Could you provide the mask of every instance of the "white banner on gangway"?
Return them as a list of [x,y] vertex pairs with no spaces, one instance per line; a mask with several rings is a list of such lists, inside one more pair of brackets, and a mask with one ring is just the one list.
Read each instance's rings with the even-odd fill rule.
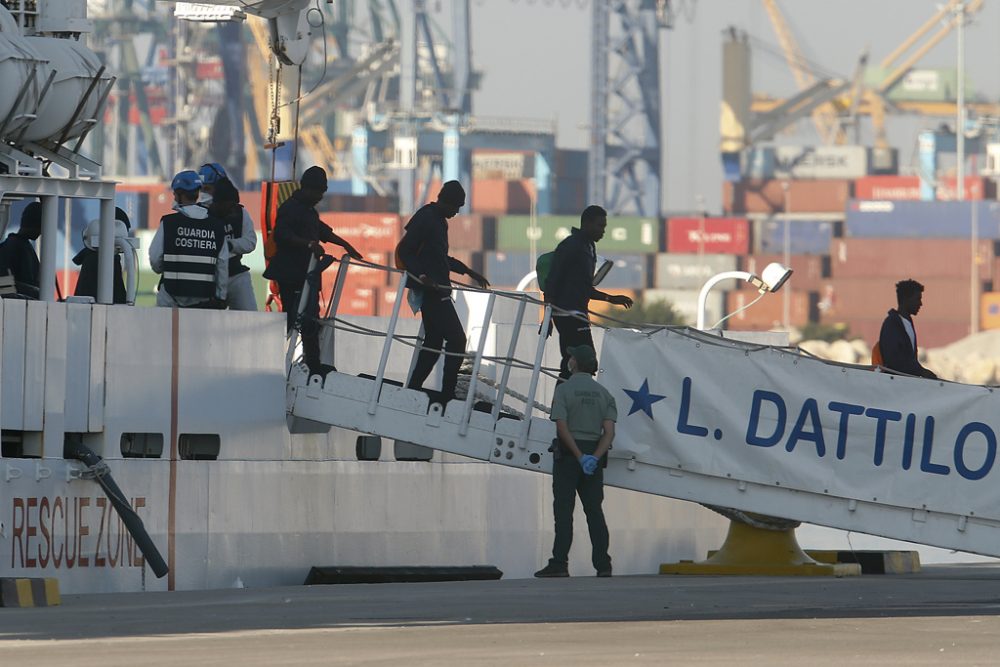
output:
[[828,363],[785,349],[740,344],[689,330],[665,330],[654,334],[618,329],[605,333],[599,379],[616,397],[619,415],[614,456],[633,456],[640,462],[714,476],[887,505],[987,519],[1000,519],[1000,465],[997,461],[997,433],[1000,429],[1000,394],[989,388],[898,376]]

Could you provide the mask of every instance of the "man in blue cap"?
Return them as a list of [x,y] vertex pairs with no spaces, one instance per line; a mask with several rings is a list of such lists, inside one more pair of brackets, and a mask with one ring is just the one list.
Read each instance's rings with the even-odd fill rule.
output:
[[198,174],[202,182],[202,187],[199,196],[199,203],[208,208],[214,199],[215,189],[217,182],[223,179],[228,179],[227,173],[222,165],[216,162],[203,164],[198,170]]
[[[319,258],[325,254],[321,243],[331,243],[342,246],[354,259],[362,259],[362,255],[348,242],[340,237],[321,221],[315,207],[322,199],[327,189],[327,174],[321,167],[313,166],[305,170],[300,180],[300,189],[294,192],[277,210],[273,236],[277,250],[264,273],[264,278],[278,282],[282,308],[286,312],[288,331],[295,326],[300,298],[306,281],[308,265],[312,256]],[[310,277],[309,295],[300,328],[304,360],[311,374],[323,374],[327,369],[321,364],[319,341],[319,293],[320,283],[318,274]]]
[[198,204],[202,182],[197,172],[186,170],[175,175],[171,184],[175,200],[173,213],[163,216],[149,249],[149,257],[151,268],[162,276],[156,300],[159,307],[224,308],[228,283],[228,252],[224,223]]
[[590,344],[568,347],[570,378],[557,386],[554,393],[550,418],[556,422],[557,438],[550,449],[553,453],[552,485],[555,534],[552,556],[547,565],[535,573],[536,578],[568,577],[568,557],[573,537],[573,515],[576,495],[579,495],[587,520],[592,547],[592,563],[599,577],[609,577],[613,574],[609,552],[609,535],[603,511],[603,469],[607,464],[607,453],[614,439],[617,410],[613,396],[592,377],[599,370],[595,350]]

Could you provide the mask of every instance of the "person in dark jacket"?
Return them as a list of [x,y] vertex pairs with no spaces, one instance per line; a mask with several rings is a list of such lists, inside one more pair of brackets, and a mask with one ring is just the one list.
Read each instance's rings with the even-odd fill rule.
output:
[[590,300],[594,299],[629,308],[633,305],[632,299],[623,295],[611,295],[598,290],[592,285],[596,266],[596,243],[603,238],[607,224],[607,211],[600,206],[590,205],[582,211],[580,228],[573,228],[570,235],[561,241],[555,250],[545,285],[544,297],[546,302],[554,307],[552,320],[559,334],[559,344],[562,357],[560,365],[560,383],[571,377],[568,348],[582,345],[594,346],[588,313]]
[[[405,233],[398,246],[399,257],[411,278],[408,285],[418,300],[424,327],[424,340],[412,375],[407,384],[407,388],[420,389],[440,357],[442,344],[447,355],[445,359],[442,384],[439,400],[444,404],[454,398],[458,372],[466,346],[466,336],[452,300],[450,276],[451,272],[467,275],[485,289],[490,286],[485,277],[449,255],[448,222],[465,203],[465,190],[457,180],[444,183],[435,202],[425,205],[416,212],[405,227]],[[414,285],[413,276],[420,282]]]
[[41,231],[41,203],[32,201],[22,212],[18,231],[10,234],[0,245],[0,275],[10,274],[14,279],[17,293],[25,297],[37,299],[39,295],[39,260],[32,243],[39,238]]
[[922,366],[918,360],[917,336],[912,318],[918,313],[922,306],[923,285],[915,280],[909,279],[896,283],[897,309],[890,309],[882,325],[878,343],[885,368],[920,377],[936,379],[936,374]]
[[257,311],[257,303],[249,270],[242,260],[243,256],[255,250],[257,240],[253,222],[240,202],[239,192],[229,179],[223,177],[215,181],[210,202],[206,207],[210,214],[220,219],[225,223],[226,237],[230,255],[229,264],[229,279],[226,305],[230,310]]
[[[97,300],[98,272],[98,249],[86,246],[86,229],[84,236],[85,246],[72,260],[80,269],[75,291],[75,296],[89,296]],[[113,304],[125,304],[127,298],[120,255],[116,252],[113,263]],[[115,208],[115,220],[122,222],[127,230],[131,229],[130,221],[126,212],[119,207]]]
[[[327,174],[321,167],[313,166],[305,170],[300,181],[300,189],[295,192],[278,208],[273,236],[278,251],[271,259],[263,276],[278,283],[282,307],[287,316],[287,327],[289,331],[294,327],[301,294],[306,281],[308,265],[312,256],[320,257],[324,254],[322,243],[331,243],[342,246],[354,259],[362,259],[362,255],[348,242],[340,237],[321,221],[315,207],[322,199],[327,189]],[[310,284],[309,296],[300,329],[304,360],[311,374],[322,374],[324,370],[320,361],[319,334],[319,275]]]

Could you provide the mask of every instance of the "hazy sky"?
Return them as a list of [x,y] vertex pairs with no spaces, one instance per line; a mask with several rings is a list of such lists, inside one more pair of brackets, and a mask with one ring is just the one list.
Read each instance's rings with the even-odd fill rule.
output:
[[[472,0],[473,63],[484,75],[482,87],[473,100],[476,114],[557,119],[560,147],[585,148],[589,121],[591,5],[585,0]],[[723,30],[730,24],[774,45],[778,42],[760,0],[685,0],[674,30],[664,33],[661,53],[664,105],[665,203],[670,210],[694,209],[697,195],[703,196],[710,210],[718,210],[721,197],[721,168],[718,156],[718,121],[721,90],[721,50]],[[780,3],[806,58],[844,76],[849,76],[861,51],[868,46],[876,63],[933,15],[939,3],[934,0],[784,0]],[[996,99],[1000,90],[1000,2],[989,1],[966,32],[966,62],[975,90]],[[784,96],[796,88],[785,63],[769,54],[757,52],[753,65],[754,90]],[[910,118],[889,120],[890,141],[900,149],[902,166],[912,164],[918,129],[939,124],[940,120]],[[921,67],[954,67],[957,44],[953,33],[921,61]],[[812,143],[817,139],[806,122],[801,143]]]

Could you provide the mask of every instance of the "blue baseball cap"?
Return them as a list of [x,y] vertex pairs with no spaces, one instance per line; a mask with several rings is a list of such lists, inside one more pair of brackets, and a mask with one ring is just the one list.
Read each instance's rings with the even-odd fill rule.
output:
[[192,170],[185,170],[176,174],[173,179],[171,185],[171,190],[179,190],[187,192],[194,192],[200,190],[203,184],[199,174]]
[[220,179],[228,178],[227,174],[222,165],[216,162],[203,164],[199,169],[198,173],[204,185],[213,185]]

